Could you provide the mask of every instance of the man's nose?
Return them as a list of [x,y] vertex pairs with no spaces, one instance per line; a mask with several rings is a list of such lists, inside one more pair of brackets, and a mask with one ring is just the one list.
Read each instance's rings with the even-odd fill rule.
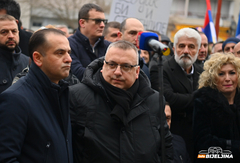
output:
[[184,53],[189,53],[189,48],[186,46],[184,49]]
[[103,21],[101,21],[100,26],[106,27],[105,26],[105,25]]
[[69,53],[67,53],[65,59],[66,64],[67,63],[71,63],[72,61],[72,59]]
[[122,71],[120,65],[117,65],[117,67],[115,71],[114,70],[114,74],[122,74]]
[[206,48],[202,45],[200,48],[200,50],[201,52],[205,51]]
[[13,38],[14,36],[15,35],[11,32],[13,31],[9,31],[8,36],[9,38]]

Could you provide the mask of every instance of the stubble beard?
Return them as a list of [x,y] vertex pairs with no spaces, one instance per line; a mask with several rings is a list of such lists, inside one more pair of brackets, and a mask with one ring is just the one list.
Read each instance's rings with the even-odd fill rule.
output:
[[15,52],[13,51],[17,48],[15,47],[19,45],[16,43],[18,42],[14,41],[15,42],[15,46],[14,47],[10,47],[6,45],[8,43],[6,42],[5,44],[1,44],[0,42],[0,48],[7,51],[11,52]]

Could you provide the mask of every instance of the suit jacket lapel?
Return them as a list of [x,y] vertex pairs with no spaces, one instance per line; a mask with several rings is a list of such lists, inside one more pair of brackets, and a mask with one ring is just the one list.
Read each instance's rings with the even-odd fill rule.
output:
[[178,64],[175,60],[173,56],[170,61],[168,62],[170,62],[170,66],[173,72],[173,74],[177,79],[186,89],[189,93],[192,93],[192,87],[191,83],[187,77],[186,74]]
[[202,70],[199,70],[195,65],[194,63],[193,67],[194,66],[193,82],[193,91],[194,91],[198,89],[198,83],[199,77],[202,72]]

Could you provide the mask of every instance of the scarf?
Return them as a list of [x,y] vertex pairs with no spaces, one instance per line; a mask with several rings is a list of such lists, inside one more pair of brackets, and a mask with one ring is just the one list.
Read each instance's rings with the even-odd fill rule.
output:
[[100,79],[107,94],[111,99],[112,100],[111,102],[115,103],[115,105],[110,114],[111,117],[117,121],[122,122],[126,127],[127,123],[127,116],[132,109],[131,107],[130,107],[133,100],[134,96],[137,92],[139,85],[139,83],[138,78],[132,86],[131,88],[130,88],[126,91],[122,89],[116,87],[106,82],[101,73],[100,74]]

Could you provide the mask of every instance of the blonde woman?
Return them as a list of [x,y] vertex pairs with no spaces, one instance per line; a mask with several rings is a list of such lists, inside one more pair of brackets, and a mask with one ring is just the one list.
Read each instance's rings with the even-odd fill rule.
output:
[[[220,160],[222,162],[240,161],[240,92],[239,94],[240,82],[239,77],[240,71],[240,58],[235,57],[233,54],[229,54],[215,53],[211,57],[204,65],[204,70],[200,76],[199,81],[199,90],[196,91],[194,103],[193,125],[195,144],[195,153],[198,155],[201,150],[205,150],[209,152],[209,149],[214,149],[211,153],[215,158],[216,154],[220,157],[224,155],[224,151],[228,150],[228,156],[232,157],[234,158],[224,158]],[[219,161],[215,159],[197,159],[196,155],[197,162],[202,161],[204,162],[209,161]]]

